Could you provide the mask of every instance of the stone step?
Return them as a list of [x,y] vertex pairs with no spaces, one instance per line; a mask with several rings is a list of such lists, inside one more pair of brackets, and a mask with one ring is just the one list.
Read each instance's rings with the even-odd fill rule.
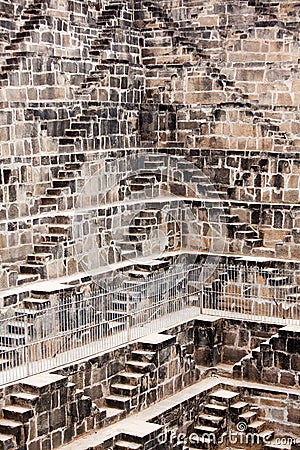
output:
[[58,178],[75,178],[77,173],[72,170],[59,170],[58,173]]
[[143,449],[143,446],[140,444],[123,440],[117,440],[114,445],[114,449],[119,450],[138,450]]
[[63,224],[67,225],[71,225],[72,227],[72,223],[73,219],[72,216],[68,215],[57,215],[56,214],[54,223],[57,224],[63,225]]
[[263,244],[263,240],[258,238],[254,238],[252,239],[245,239],[245,243],[250,247],[252,248],[256,247],[254,248],[261,247]]
[[212,434],[217,434],[220,428],[216,427],[201,425],[196,425],[194,428],[194,430],[197,434],[202,435],[207,434],[205,435]]
[[81,169],[82,165],[81,163],[69,162],[71,163],[65,163],[65,168],[68,170],[77,170]]
[[156,355],[156,353],[154,352],[142,350],[136,350],[131,352],[131,356],[134,361],[137,361],[147,363],[152,362]]
[[257,233],[253,231],[249,231],[245,230],[246,231],[236,231],[235,234],[235,238],[238,239],[244,240],[248,239],[248,240],[252,238],[256,238],[257,237]]
[[13,404],[25,407],[34,407],[37,402],[39,398],[40,397],[34,394],[23,392],[19,392],[21,393],[17,393],[11,394],[11,401]]
[[50,234],[54,233],[55,234],[60,233],[58,234],[63,234],[67,235],[71,232],[72,228],[70,225],[64,224],[52,224],[54,225],[49,225],[48,229]]
[[47,213],[51,212],[50,213],[58,210],[58,206],[56,205],[40,205],[39,208],[40,213]]
[[132,360],[130,360],[126,362],[126,369],[128,369],[128,371],[136,373],[137,372],[144,373],[148,373],[155,369],[155,365],[153,363],[136,361]]
[[146,234],[150,232],[152,228],[150,227],[152,226],[129,226],[128,228],[128,232],[130,235],[141,234]]
[[22,423],[17,421],[4,419],[0,419],[0,434],[8,435],[12,435],[16,438],[17,444],[21,441],[22,437],[22,431],[23,425]]
[[46,193],[48,196],[55,197],[59,197],[63,195],[68,195],[70,194],[70,190],[67,186],[66,188],[48,188],[46,189]]
[[254,247],[252,251],[252,255],[257,256],[269,258],[274,258],[275,256],[275,249],[271,248],[261,247]]
[[239,421],[240,421],[244,422],[248,424],[254,422],[257,418],[257,413],[258,412],[249,410],[249,411],[243,413],[239,415]]
[[33,283],[39,280],[40,278],[38,274],[19,274],[18,276],[17,285],[23,285],[29,283]]
[[16,405],[12,405],[10,406],[5,406],[2,408],[3,418],[9,420],[18,421],[22,423],[24,423],[28,422],[31,417],[33,417],[34,413],[32,409],[21,406]]
[[48,243],[46,244],[38,244],[34,245],[34,249],[36,253],[49,253],[51,252],[54,257],[58,252],[59,250],[58,244],[57,246],[56,243]]
[[136,252],[132,250],[121,250],[121,257],[122,261],[127,260],[135,259],[137,256],[137,252]]
[[199,422],[202,427],[202,425],[206,426],[210,426],[219,428],[223,425],[224,421],[224,417],[220,416],[211,415],[207,414],[200,414],[198,417]]
[[122,250],[133,250],[135,247],[134,243],[127,241],[121,241],[116,244],[120,247],[121,247]]
[[256,420],[254,421],[248,425],[248,431],[252,433],[259,433],[263,431],[264,431],[265,425],[266,427],[266,422],[260,420]]
[[249,409],[249,404],[245,402],[241,401],[238,401],[238,402],[231,404],[229,410],[230,408],[230,412],[237,416],[244,413],[245,412]]
[[32,275],[37,275],[42,279],[47,277],[47,270],[45,266],[40,264],[32,264],[28,263],[24,265],[21,265],[19,268],[20,274],[25,275],[23,274]]
[[134,385],[128,384],[115,383],[110,386],[110,390],[112,394],[113,394],[130,397],[134,396],[138,394],[138,387]]
[[34,309],[38,310],[47,309],[51,306],[51,302],[49,299],[39,298],[27,298],[23,300],[24,307],[27,309]]
[[[57,244],[61,242],[65,242],[66,240],[66,235],[61,233],[50,233],[52,234],[42,236],[42,243],[46,244],[44,245],[51,244],[49,245]],[[52,258],[53,260],[53,254],[51,254]]]
[[134,224],[137,226],[149,226],[157,224],[157,218],[155,217],[151,217],[152,216],[148,217],[135,217],[134,220]]
[[148,235],[142,232],[137,232],[134,234],[128,234],[124,235],[125,239],[126,239],[130,242],[141,242],[146,241]]
[[144,216],[145,218],[152,217],[157,217],[157,215],[161,212],[156,209],[146,209],[139,212],[139,217],[143,218]]
[[105,404],[109,407],[124,410],[128,411],[130,410],[131,402],[131,397],[129,397],[118,395],[110,395],[105,398]]
[[235,223],[239,222],[239,216],[235,215],[220,215],[219,219],[221,223],[226,223],[228,224]]
[[59,375],[47,373],[42,373],[40,374],[31,376],[20,381],[19,386],[21,392],[29,393],[40,396],[45,393],[54,391],[63,387],[66,387],[68,382],[67,377]]
[[126,273],[132,278],[139,279],[143,282],[146,282],[146,279],[150,277],[152,274],[152,272],[150,271],[135,270],[131,270]]
[[136,386],[139,384],[144,375],[143,373],[139,372],[129,372],[124,370],[124,371],[118,373],[117,375],[118,383],[123,384],[128,384]]
[[227,406],[217,405],[219,404],[214,404],[208,403],[210,404],[206,404],[204,408],[204,412],[210,415],[223,416],[223,418],[226,414],[227,410]]
[[64,197],[50,196],[51,195],[44,197],[41,198],[41,205],[45,206],[49,206],[56,205],[59,199]]
[[172,335],[169,335],[161,333],[154,333],[138,340],[138,344],[140,349],[148,351],[156,352],[163,349],[175,344],[176,342],[176,337]]
[[222,389],[220,389],[215,392],[214,392],[209,395],[210,399],[221,404],[228,406],[235,402],[239,399],[239,394],[235,392],[229,391]]
[[134,267],[136,271],[143,271],[147,273],[147,274],[151,273],[151,271],[162,269],[166,269],[169,267],[170,263],[169,261],[163,260],[158,260],[154,259],[154,260],[149,261],[136,264],[135,265]]
[[31,254],[27,255],[27,262],[33,264],[41,264],[39,263],[45,264],[51,260],[53,259],[53,255],[50,253],[38,253],[40,254],[34,253],[36,254]]
[[207,436],[203,435],[204,436],[199,436],[195,441],[197,442],[193,442],[189,445],[188,449],[190,450],[199,449],[211,450],[217,448],[214,444],[215,438],[214,440],[214,435]]
[[[72,193],[73,192],[75,191],[75,186],[76,180],[74,179],[54,179],[53,182],[53,187],[56,188],[61,188],[70,187]],[[64,138],[65,141],[68,140]],[[71,140],[72,139],[67,139],[69,140]]]
[[74,130],[67,129],[65,132],[65,136],[73,138],[76,137],[87,137],[87,130],[83,129],[78,130],[76,129],[72,129]]
[[1,432],[0,437],[0,450],[6,450],[15,449],[17,444],[16,443],[15,438],[13,435],[9,434],[2,434]]

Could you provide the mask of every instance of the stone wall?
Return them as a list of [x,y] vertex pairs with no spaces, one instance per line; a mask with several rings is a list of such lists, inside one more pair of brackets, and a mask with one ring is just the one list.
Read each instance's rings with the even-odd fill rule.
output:
[[[186,326],[187,333],[180,327],[173,330],[169,330],[170,334],[176,332],[175,337],[172,336],[165,344],[160,347],[158,345],[146,344],[147,338],[140,340],[145,342],[143,349],[147,347],[149,351],[157,351],[157,355],[155,365],[148,374],[146,372],[141,380],[142,386],[138,400],[132,409],[144,409],[154,402],[158,401],[166,397],[174,394],[183,388],[189,386],[199,379],[200,372],[196,367],[192,352],[193,350],[193,321]],[[92,357],[81,363],[76,363],[63,369],[58,369],[55,373],[66,376],[72,382],[96,403],[100,407],[105,406],[105,398],[111,394],[110,388],[112,384],[118,382],[119,373],[124,373],[126,368],[126,362],[130,360],[131,353],[139,349],[139,343],[135,343],[121,346],[117,349],[98,356]]]
[[[258,6],[249,2],[228,3],[214,2],[135,2],[134,11],[130,2],[101,2],[97,0],[87,3],[49,0],[41,2],[1,2],[1,123],[1,228],[2,288],[79,272],[77,253],[82,242],[70,230],[70,215],[73,208],[80,209],[84,187],[89,179],[99,171],[105,179],[123,172],[126,179],[133,176],[119,170],[124,155],[139,159],[140,155],[164,152],[186,160],[206,176],[188,184],[189,167],[181,167],[182,173],[162,181],[155,192],[156,180],[149,173],[162,167],[160,157],[148,164],[148,174],[140,184],[140,192],[150,188],[154,197],[161,196],[161,190],[184,197],[201,197],[201,186],[195,190],[195,183],[213,186],[203,197],[227,199],[222,209],[230,216],[221,227],[225,253],[272,257],[276,259],[298,259],[300,245],[298,241],[299,165],[297,150],[299,143],[298,91],[299,79],[297,66],[299,51],[296,35],[299,6],[295,3]],[[192,212],[197,227],[181,234],[204,235],[201,243],[193,243],[192,251],[210,252],[210,233],[214,226],[212,206],[193,203]],[[109,209],[119,197],[114,194],[119,188],[125,192],[124,205],[133,199],[126,192],[126,180],[116,179],[115,190],[108,195],[106,184],[99,187],[99,194]],[[119,213],[116,209],[102,227],[106,237],[98,242],[101,261],[106,265],[112,224]],[[256,242],[245,242],[238,230],[232,235],[228,225],[240,221]],[[118,261],[118,251],[112,242],[114,261]],[[112,161],[119,162],[109,171],[104,168]],[[171,243],[167,250],[177,250]],[[43,262],[41,254],[48,255]]]
[[[182,323],[165,331],[122,346],[53,371],[52,375],[37,375],[1,389],[1,416],[15,421],[14,435],[20,445],[26,441],[31,450],[43,445],[55,448],[92,429],[97,429],[121,419],[130,413],[143,410],[157,402],[175,394],[188,387],[193,385],[220,363],[232,363],[247,351],[252,359],[251,348],[267,338],[277,328],[270,325],[261,325],[258,329],[253,322],[244,322],[238,331],[236,321],[227,319],[214,319],[204,318]],[[291,392],[286,392],[287,384],[283,382],[283,391],[273,386],[247,385],[246,375],[239,390],[246,401],[259,407],[266,419],[277,423],[282,432],[296,432],[299,406],[299,399]],[[162,424],[171,429],[176,423],[181,431],[188,432],[206,400],[207,390],[183,404],[179,403],[151,422]],[[141,361],[148,361],[140,370],[139,381],[129,402],[127,394],[122,397],[121,384],[128,390],[127,377],[136,371],[135,363],[139,365]],[[277,358],[289,357],[290,364],[296,364],[297,354],[297,346],[294,335],[287,335],[288,349],[276,351]],[[251,372],[254,377],[251,381],[268,383],[267,372],[284,373],[268,364],[261,372],[261,378],[257,379],[257,372]],[[113,406],[118,408],[113,415],[107,415],[107,409]],[[219,384],[218,376],[211,378],[215,385]],[[134,353],[139,354],[139,360],[132,361]],[[26,408],[21,411],[13,409],[19,405]],[[271,338],[270,342],[282,342],[277,338]],[[294,365],[290,370],[290,374],[296,374]],[[283,329],[278,334],[282,336],[288,332]],[[236,390],[237,383],[233,382],[234,387],[229,390]],[[233,373],[237,374],[237,363]],[[117,386],[119,393],[114,392]]]
[[261,416],[269,421],[269,423],[274,425],[277,430],[283,435],[294,434],[299,437],[299,412],[300,402],[299,393],[295,390],[288,392],[278,389],[277,391],[271,388],[269,390],[267,387],[263,390],[252,387],[241,388],[245,400],[259,408]]
[[291,326],[287,326],[282,328],[274,335],[269,339],[263,342],[248,355],[243,358],[234,368],[234,373],[237,378],[241,378],[247,380],[253,380],[271,384],[287,386],[298,387],[300,383],[300,368],[299,345],[299,332],[296,327]]
[[236,362],[251,352],[256,347],[278,331],[279,326],[266,323],[258,323],[255,321],[252,322],[248,321],[231,320],[223,319],[222,338],[222,361],[225,363],[229,363]]

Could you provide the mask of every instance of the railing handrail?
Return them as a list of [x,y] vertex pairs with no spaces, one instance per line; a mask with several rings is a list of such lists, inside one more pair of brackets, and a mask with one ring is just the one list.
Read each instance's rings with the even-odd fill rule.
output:
[[[163,331],[167,326],[172,326],[182,317],[191,317],[202,313],[227,317],[300,324],[300,307],[297,302],[298,296],[300,300],[300,271],[296,270],[243,265],[206,263],[200,264],[174,266],[170,270],[153,275],[133,286],[116,284],[98,286],[88,294],[79,293],[63,295],[46,308],[38,308],[30,313],[36,317],[31,321],[25,312],[14,314],[13,307],[1,312],[0,327],[1,342],[0,358],[5,366],[0,375],[0,384],[15,380],[29,374],[37,373],[46,367],[52,369],[63,363],[71,363],[96,351],[109,349],[157,330]],[[10,330],[20,330],[16,334]]]

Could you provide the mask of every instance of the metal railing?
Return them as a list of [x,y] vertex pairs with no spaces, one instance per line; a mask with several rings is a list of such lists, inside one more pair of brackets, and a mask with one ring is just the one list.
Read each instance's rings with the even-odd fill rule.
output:
[[54,304],[47,300],[40,306],[33,305],[29,308],[5,310],[0,316],[0,385],[17,380],[29,375],[52,369],[121,345],[151,333],[161,331],[178,323],[196,317],[200,314],[286,324],[300,324],[300,275],[298,271],[228,265],[206,265],[192,266],[179,265],[149,278],[135,278],[122,283],[121,285],[99,286],[88,295],[78,294],[61,296]]
[[202,277],[204,281],[201,286],[202,294],[202,312],[206,314],[219,315],[222,317],[227,317],[284,324],[300,324],[300,270],[289,270],[277,268],[268,268],[252,266],[238,265],[225,265],[220,264],[212,274],[209,267],[203,267]]

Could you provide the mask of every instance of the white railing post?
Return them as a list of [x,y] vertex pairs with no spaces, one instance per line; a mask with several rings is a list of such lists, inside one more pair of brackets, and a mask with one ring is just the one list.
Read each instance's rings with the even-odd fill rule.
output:
[[126,296],[127,302],[127,335],[127,339],[129,343],[131,339],[131,327],[130,312],[131,314],[130,307],[130,296],[128,291]]
[[24,351],[25,367],[26,375],[29,376],[30,374],[30,367],[29,342],[28,323],[27,319],[27,315],[24,315],[24,324],[25,346]]

